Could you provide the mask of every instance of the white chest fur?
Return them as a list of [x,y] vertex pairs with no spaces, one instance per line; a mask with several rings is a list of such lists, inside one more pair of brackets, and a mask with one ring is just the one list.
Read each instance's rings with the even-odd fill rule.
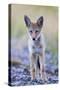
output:
[[28,44],[29,49],[29,53],[41,54],[39,53],[41,53],[43,48],[45,49],[45,44],[44,39],[42,33],[40,39],[41,40],[35,41],[31,41],[33,40],[29,39]]

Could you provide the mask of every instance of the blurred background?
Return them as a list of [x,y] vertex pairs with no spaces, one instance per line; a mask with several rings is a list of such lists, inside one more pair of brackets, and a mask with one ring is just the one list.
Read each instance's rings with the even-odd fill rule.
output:
[[24,15],[26,15],[30,17],[33,22],[37,20],[41,15],[44,17],[44,21],[43,30],[42,30],[46,39],[47,44],[48,42],[47,47],[51,50],[52,50],[53,53],[57,53],[58,39],[58,9],[59,8],[55,7],[50,6],[52,7],[48,6],[38,6],[34,5],[36,6],[32,5],[12,5],[11,8],[12,9],[11,12],[11,30],[12,38],[22,38],[20,37],[25,36],[26,33],[27,35],[27,29],[24,22]]
[[42,31],[44,35],[46,44],[46,64],[49,68],[48,67],[48,71],[51,70],[52,70],[56,69],[58,73],[58,7],[48,6],[44,6],[30,5],[26,5],[14,4],[12,5],[11,6],[11,60],[13,64],[14,65],[23,63],[23,67],[25,65],[29,66],[29,55],[27,43],[28,41],[28,36],[27,31],[28,31],[26,26],[25,25],[24,19],[24,15],[26,15],[30,18],[32,22],[36,22],[37,19],[41,16],[45,17],[44,18],[44,22],[43,26]]

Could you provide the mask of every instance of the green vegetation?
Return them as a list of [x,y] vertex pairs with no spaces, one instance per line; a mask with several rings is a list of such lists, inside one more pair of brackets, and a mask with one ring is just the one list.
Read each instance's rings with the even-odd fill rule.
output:
[[11,25],[12,25],[11,29],[12,35],[12,39],[13,37],[16,38],[20,38],[26,34],[27,30],[25,29],[27,29],[24,22],[24,15],[28,15],[31,19],[32,21],[36,21],[38,17],[40,17],[42,14],[44,17],[44,21],[43,32],[46,38],[47,44],[47,49],[50,49],[52,51],[53,55],[57,55],[58,51],[58,8],[57,7],[39,6],[33,5],[35,6],[31,5],[30,6],[26,5],[21,5],[17,4],[19,5],[12,5],[11,21]]

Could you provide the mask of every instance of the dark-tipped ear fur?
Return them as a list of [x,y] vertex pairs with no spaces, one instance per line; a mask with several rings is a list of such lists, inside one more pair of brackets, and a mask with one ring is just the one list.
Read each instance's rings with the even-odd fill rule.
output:
[[28,16],[24,15],[24,20],[27,27],[30,27],[31,22]]
[[40,28],[41,27],[43,26],[43,16],[42,16],[37,20],[37,24]]

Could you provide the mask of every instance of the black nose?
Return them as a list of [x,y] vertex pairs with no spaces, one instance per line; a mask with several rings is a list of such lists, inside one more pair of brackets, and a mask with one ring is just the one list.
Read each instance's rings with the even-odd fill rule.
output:
[[35,38],[32,39],[35,40]]

